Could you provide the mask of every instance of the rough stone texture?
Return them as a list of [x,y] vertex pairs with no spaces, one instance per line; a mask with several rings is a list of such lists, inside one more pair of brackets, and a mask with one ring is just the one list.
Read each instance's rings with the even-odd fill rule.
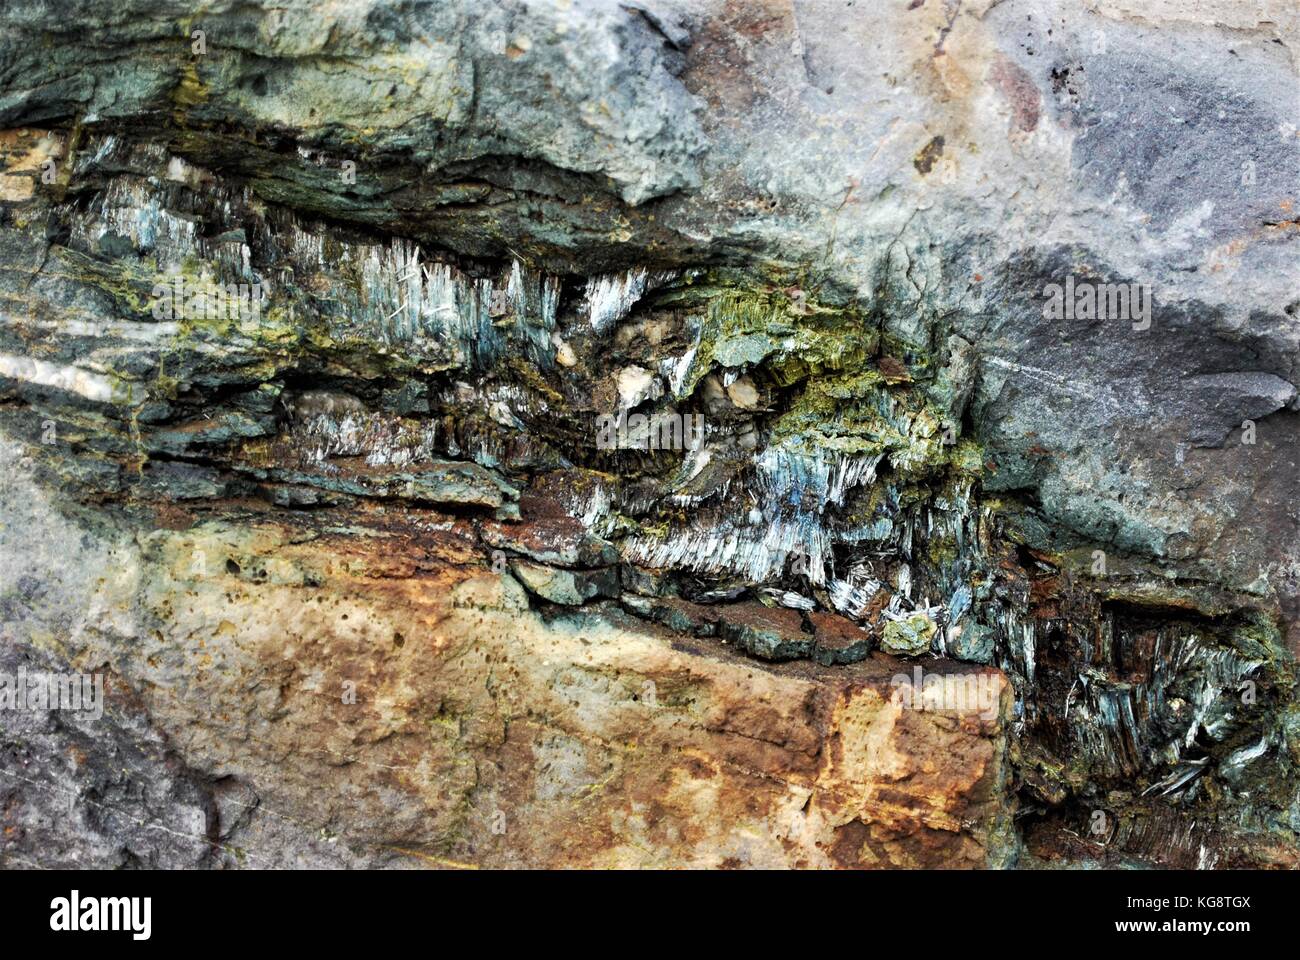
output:
[[[108,715],[126,725],[112,734],[121,751],[101,757],[102,734],[41,729],[11,731],[7,759],[6,839],[20,865],[27,856],[47,866],[527,865],[578,866],[989,866],[1007,857],[1005,714],[1010,686],[989,670],[997,697],[995,712],[906,710],[892,695],[899,664],[883,659],[851,668],[769,667],[623,619],[589,615],[543,623],[516,581],[451,563],[475,554],[473,534],[462,524],[397,546],[377,530],[322,539],[271,523],[159,531],[111,557],[88,555],[75,577],[105,603],[98,632],[58,643],[57,655],[80,667],[104,664],[134,679],[138,695],[115,686]],[[959,664],[935,663],[930,671],[963,675]],[[97,561],[122,570],[109,586]],[[52,537],[73,534],[52,518]],[[353,683],[355,703],[340,696]]]
[[[24,0],[0,9],[0,630],[0,669],[78,669],[108,676],[105,716],[0,715],[0,859],[7,865],[273,865],[908,866],[1162,863],[1181,866],[1296,865],[1300,824],[1300,715],[1293,684],[1300,645],[1300,255],[1300,15],[1289,1],[1123,0],[638,2],[276,3]],[[998,677],[997,711],[906,709],[890,693],[916,664],[930,673]],[[1046,310],[1047,289],[1068,281],[1143,285],[1151,312],[1134,320]],[[212,297],[217,284],[260,284],[254,315],[153,311],[175,281]],[[601,418],[619,419],[614,447],[601,443]]]

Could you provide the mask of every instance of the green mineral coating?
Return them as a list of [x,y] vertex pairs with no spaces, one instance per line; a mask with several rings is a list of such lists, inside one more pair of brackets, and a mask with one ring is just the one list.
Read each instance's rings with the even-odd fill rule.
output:
[[1227,640],[1242,656],[1265,661],[1280,661],[1285,662],[1289,660],[1285,645],[1285,639],[1276,625],[1261,618],[1231,629],[1227,635]]
[[699,311],[699,346],[680,392],[686,395],[715,364],[727,367],[761,366],[782,385],[790,385],[820,373],[866,369],[875,353],[879,338],[874,324],[855,309],[822,305],[812,298],[789,293],[798,288],[765,286],[728,286],[729,276],[714,276],[678,287],[658,299],[657,304]]
[[152,289],[158,278],[158,272],[127,259],[123,260],[102,261],[65,247],[55,247],[52,254],[63,263],[67,278],[98,288],[111,296],[126,315],[151,317]]
[[943,467],[948,458],[938,420],[919,392],[885,386],[876,370],[855,376],[847,374],[811,380],[791,403],[788,411],[773,423],[773,440],[810,454],[828,450],[851,456],[889,453],[889,464],[902,477],[918,478]]
[[[1280,721],[1280,729],[1288,754],[1288,759],[1293,767],[1300,769],[1300,704],[1292,704],[1284,712]],[[1300,831],[1300,821],[1292,828]]]
[[961,438],[950,449],[948,459],[954,471],[970,479],[977,479],[982,476],[985,468],[985,451],[983,446],[975,440],[968,438]]
[[917,612],[910,615],[903,620],[889,621],[884,628],[881,644],[883,650],[890,654],[913,656],[921,654],[929,649],[931,639],[936,632],[937,626],[926,614]]
[[943,569],[957,560],[959,556],[958,546],[952,537],[930,537],[926,543],[925,548],[928,559],[938,568]]

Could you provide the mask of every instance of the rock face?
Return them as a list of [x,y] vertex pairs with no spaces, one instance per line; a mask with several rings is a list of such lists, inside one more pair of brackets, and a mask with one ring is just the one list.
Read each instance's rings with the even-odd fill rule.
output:
[[[780,2],[168,3],[8,3],[0,13],[0,856],[4,866],[970,867],[1105,863],[1207,867],[1296,865],[1300,848],[1300,512],[1299,24],[1293,3],[892,0],[868,5]],[[4,698],[21,674],[99,677],[96,709],[46,709]]]

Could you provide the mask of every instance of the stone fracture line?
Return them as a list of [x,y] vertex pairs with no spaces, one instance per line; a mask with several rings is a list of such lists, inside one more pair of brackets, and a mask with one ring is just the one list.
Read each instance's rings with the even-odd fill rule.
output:
[[[0,774],[16,780],[23,781],[39,789],[49,792],[62,793],[71,797],[74,802],[83,802],[102,809],[114,812],[146,829],[157,830],[178,838],[200,841],[210,847],[218,848],[236,857],[243,855],[255,859],[263,859],[245,851],[241,851],[201,834],[191,834],[166,826],[157,820],[147,820],[139,818],[119,807],[102,801],[93,800],[72,789],[46,783],[5,770],[0,770]],[[263,860],[267,867],[273,866],[272,862]]]
[[[4,774],[29,783],[41,789],[55,790],[72,795],[75,801],[82,801],[117,813],[141,826],[154,827],[177,836],[187,836],[231,853],[237,857],[241,855],[254,859],[260,859],[273,868],[277,864],[240,849],[234,848],[198,834],[188,834],[164,826],[157,820],[143,821],[115,805],[90,799],[71,789],[43,783],[8,771],[0,770]],[[223,802],[253,813],[264,813],[300,828],[313,840],[319,840],[322,827],[283,813],[271,807],[259,795],[256,803],[244,803],[230,798]],[[388,844],[359,838],[349,834],[336,834],[335,839],[343,839],[346,845],[382,849],[391,848]],[[54,761],[56,756],[42,758],[47,761]],[[418,855],[402,849],[400,852]],[[356,760],[361,764],[367,761]],[[46,868],[33,864],[40,869]]]

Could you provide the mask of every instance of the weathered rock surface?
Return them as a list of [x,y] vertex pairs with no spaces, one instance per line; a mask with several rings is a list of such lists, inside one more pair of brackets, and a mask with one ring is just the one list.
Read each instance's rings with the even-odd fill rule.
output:
[[[49,2],[10,2],[0,13],[0,667],[104,674],[104,716],[0,710],[0,862],[7,865],[1000,866],[1056,862],[1192,866],[1295,865],[1300,847],[1300,709],[1294,699],[1300,636],[1300,213],[1300,19],[1293,4],[1026,0],[889,3],[467,0],[461,3]],[[934,676],[938,704],[898,695]]]
[[[80,667],[114,664],[107,716],[124,726],[110,734],[44,728],[9,731],[5,793],[20,800],[5,840],[16,856],[51,866],[520,865],[588,866],[987,866],[1005,862],[1011,850],[1007,809],[1000,799],[1008,773],[1005,725],[1011,690],[998,672],[985,668],[993,709],[907,710],[893,695],[900,664],[883,659],[849,668],[762,665],[616,615],[584,614],[543,623],[514,579],[474,568],[477,541],[463,522],[395,542],[390,523],[330,535],[263,520],[237,526],[213,523],[153,533],[110,554],[88,552],[66,587],[98,596],[97,624],[33,647]],[[970,668],[937,661],[928,671],[975,677]],[[51,515],[51,539],[75,534]]]

